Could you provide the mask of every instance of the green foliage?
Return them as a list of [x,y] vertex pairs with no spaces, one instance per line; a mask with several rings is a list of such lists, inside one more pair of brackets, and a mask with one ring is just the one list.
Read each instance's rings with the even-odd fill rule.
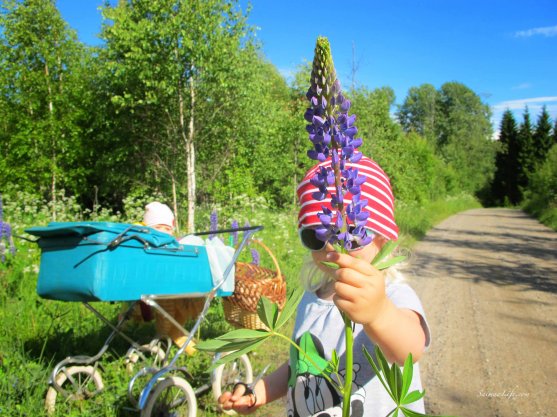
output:
[[23,190],[49,196],[54,202],[57,188],[66,188],[73,193],[83,186],[87,168],[81,164],[83,156],[82,138],[84,121],[86,116],[80,104],[84,97],[81,79],[85,49],[77,40],[75,32],[69,29],[51,0],[27,0],[23,1],[7,0],[2,3],[0,17],[0,64],[2,71],[0,78],[0,118],[2,125],[2,160],[0,164],[0,187],[5,188],[16,183]]
[[389,394],[396,406],[387,416],[397,417],[400,411],[405,417],[428,417],[429,415],[416,412],[409,409],[406,406],[423,398],[425,394],[425,390],[408,392],[413,376],[413,361],[411,353],[407,357],[404,364],[403,371],[401,371],[399,366],[394,362],[390,367],[382,351],[376,345],[375,350],[375,358],[363,347],[364,354],[382,385]]
[[523,114],[523,121],[520,125],[517,136],[518,146],[518,185],[521,189],[525,189],[528,186],[529,178],[533,171],[536,163],[536,151],[534,141],[533,130],[528,109],[527,107]]
[[399,108],[397,113],[397,117],[401,125],[405,132],[415,132],[419,134],[435,146],[436,142],[436,112],[437,102],[439,98],[438,93],[434,86],[430,84],[423,84],[418,87],[411,87],[403,103]]
[[544,105],[538,118],[533,136],[535,147],[535,151],[536,163],[540,163],[544,161],[550,148],[555,142],[551,135],[551,129],[552,129],[550,117],[546,107]]
[[525,201],[524,208],[529,212],[539,218],[541,222],[557,231],[557,145],[553,145],[547,154],[545,161],[537,166],[530,178],[530,184],[525,194]]
[[500,146],[496,155],[496,169],[493,181],[491,187],[491,193],[493,201],[497,204],[502,204],[506,201],[516,205],[521,199],[521,192],[519,186],[519,151],[518,132],[515,119],[513,114],[510,110],[506,110],[503,115],[500,126],[499,140]]

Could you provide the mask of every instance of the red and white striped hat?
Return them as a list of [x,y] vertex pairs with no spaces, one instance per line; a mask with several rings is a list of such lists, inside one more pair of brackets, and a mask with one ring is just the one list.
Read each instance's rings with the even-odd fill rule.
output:
[[[346,168],[358,168],[358,175],[366,177],[366,181],[361,186],[361,198],[369,200],[366,208],[370,213],[365,227],[391,240],[398,240],[398,227],[395,222],[394,215],[394,198],[391,188],[389,178],[377,163],[364,155],[357,163],[346,162]],[[297,190],[297,194],[300,207],[298,218],[298,229],[322,225],[317,213],[323,212],[322,205],[332,210],[330,197],[320,201],[314,199],[312,194],[319,189],[309,182],[320,167],[330,167],[332,162],[329,157],[325,162],[320,163],[311,168],[305,175]],[[352,195],[348,191],[343,198],[345,207],[352,201]],[[335,192],[334,184],[328,188],[329,192]]]

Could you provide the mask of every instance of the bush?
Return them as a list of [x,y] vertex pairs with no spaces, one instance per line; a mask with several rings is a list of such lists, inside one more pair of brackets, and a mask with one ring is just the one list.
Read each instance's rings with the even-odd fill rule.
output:
[[538,218],[543,223],[557,231],[557,145],[554,145],[549,151],[544,162],[538,166],[530,177],[529,186],[525,193],[525,200],[524,209]]

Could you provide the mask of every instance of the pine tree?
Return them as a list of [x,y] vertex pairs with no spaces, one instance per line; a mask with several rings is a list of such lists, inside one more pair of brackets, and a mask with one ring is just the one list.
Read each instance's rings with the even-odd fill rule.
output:
[[542,111],[539,116],[534,134],[534,143],[536,164],[542,163],[545,159],[554,139],[552,138],[551,133],[552,126],[551,125],[550,117],[545,106],[543,106]]
[[499,138],[500,146],[496,156],[496,170],[492,186],[492,193],[496,203],[501,204],[507,201],[514,205],[520,201],[521,197],[520,191],[518,185],[518,135],[517,124],[513,114],[508,108],[504,113],[501,121]]
[[523,116],[523,121],[520,126],[518,134],[518,165],[519,169],[518,174],[518,184],[521,189],[525,189],[528,185],[529,180],[528,179],[534,170],[536,160],[533,131],[528,108],[526,106]]

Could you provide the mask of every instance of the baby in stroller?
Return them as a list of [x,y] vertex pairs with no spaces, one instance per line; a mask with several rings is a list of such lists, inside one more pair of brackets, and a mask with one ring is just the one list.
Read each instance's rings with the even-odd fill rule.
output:
[[[132,319],[139,321],[151,321],[154,317],[157,336],[161,338],[169,337],[177,347],[182,347],[188,337],[182,330],[178,328],[163,316],[160,312],[153,309],[141,300],[136,306],[132,314]],[[204,302],[204,298],[174,298],[170,299],[159,299],[157,303],[183,327],[187,320],[196,316],[202,310]],[[168,234],[174,235],[176,222],[175,217],[171,209],[165,204],[155,201],[146,205],[142,223],[144,225]],[[195,352],[194,343],[190,342],[186,349],[186,353],[191,355]]]

